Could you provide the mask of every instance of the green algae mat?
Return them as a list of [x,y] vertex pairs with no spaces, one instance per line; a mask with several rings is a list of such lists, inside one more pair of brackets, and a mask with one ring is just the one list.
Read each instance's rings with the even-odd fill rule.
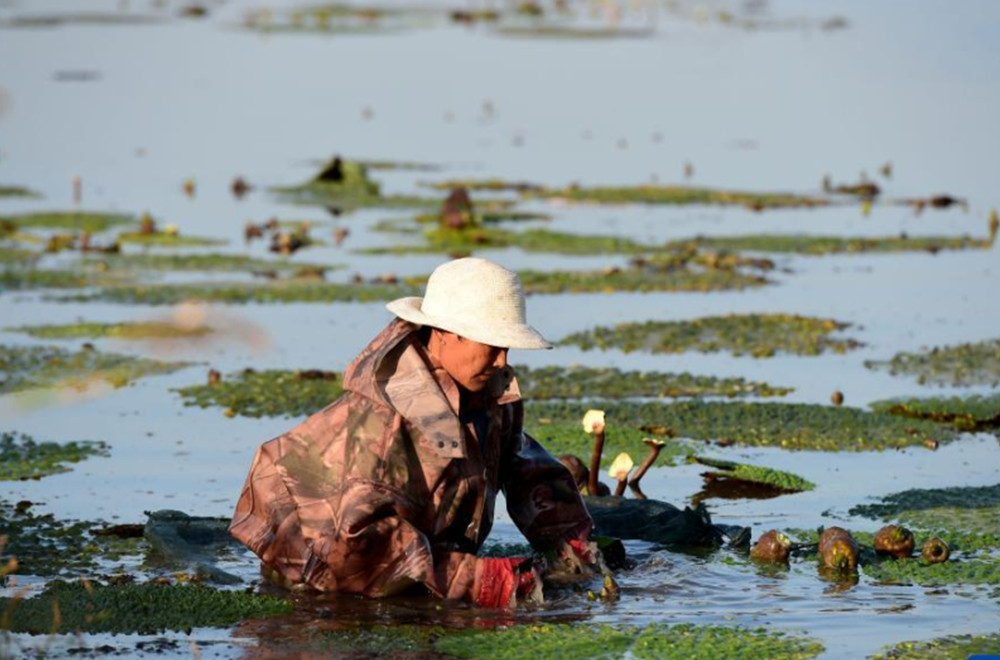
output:
[[928,420],[951,425],[958,430],[966,432],[993,431],[1000,429],[1000,393],[989,395],[977,395],[965,397],[937,397],[902,399],[892,399],[873,402],[870,407],[877,412]]
[[522,366],[514,367],[522,395],[526,398],[535,400],[592,398],[613,399],[636,397],[683,397],[722,396],[731,397],[758,396],[762,397],[783,396],[791,392],[791,388],[775,387],[763,382],[747,381],[741,378],[721,378],[680,373],[625,371],[615,368],[598,368],[576,365],[568,367],[556,366],[533,368]]
[[102,442],[85,441],[64,443],[46,442],[37,442],[29,436],[12,432],[0,431],[0,481],[35,479],[50,475],[69,471],[67,464],[80,462],[91,456],[109,456],[109,446]]
[[0,598],[0,610],[6,611],[5,622],[8,631],[36,634],[79,632],[84,633],[153,634],[168,630],[187,632],[196,627],[223,627],[246,619],[288,614],[294,609],[290,600],[235,591],[222,591],[198,585],[170,586],[150,583],[107,586],[96,583],[53,582],[39,595],[23,600]]
[[750,355],[754,357],[770,357],[780,352],[802,355],[817,355],[828,351],[843,353],[862,345],[852,338],[840,339],[830,336],[850,325],[835,320],[784,314],[748,314],[708,317],[687,321],[649,321],[642,323],[625,323],[572,334],[559,341],[559,345],[575,345],[584,350],[596,349],[605,350],[615,348],[625,352],[646,351],[657,353],[675,353],[688,351],[709,352],[727,351],[737,355]]
[[729,479],[767,486],[786,492],[800,492],[809,491],[815,489],[815,484],[794,474],[761,466],[747,464],[699,456],[692,459],[698,463],[716,469],[716,472],[709,473],[715,478]]
[[136,224],[140,221],[136,216],[116,213],[80,212],[71,211],[67,212],[53,212],[30,213],[10,216],[0,216],[0,223],[8,223],[18,230],[53,229],[60,229],[96,233],[125,225]]
[[915,377],[920,384],[961,386],[986,385],[993,387],[1000,385],[1000,339],[992,339],[979,342],[933,348],[918,352],[900,352],[887,361],[866,361],[865,366],[872,369],[886,369],[893,375],[902,375]]
[[579,423],[587,409],[594,408],[606,410],[609,434],[617,427],[646,428],[667,428],[678,437],[744,446],[766,446],[797,450],[838,451],[870,451],[923,445],[927,442],[947,442],[957,437],[953,430],[922,420],[911,420],[844,407],[769,402],[749,403],[690,400],[667,403],[657,402],[638,403],[613,401],[569,402],[528,402],[525,407],[526,417],[525,425],[530,431],[538,423]]
[[814,255],[870,253],[921,252],[935,253],[944,250],[991,249],[994,240],[986,238],[972,238],[968,236],[933,236],[913,237],[905,236],[872,238],[774,234],[753,234],[741,236],[696,237],[691,239],[667,243],[666,249],[694,248],[720,251],[790,253],[805,255]]
[[768,658],[772,660],[805,660],[821,654],[824,647],[814,640],[759,628],[754,629],[720,626],[684,624],[673,625],[657,624],[638,626],[596,625],[592,623],[559,623],[450,631],[439,628],[425,629],[414,627],[381,627],[358,631],[326,632],[316,639],[318,646],[341,652],[380,654],[396,652],[435,653],[447,656],[485,660],[503,660],[572,658],[576,660],[625,658],[678,660],[696,658]]
[[967,660],[970,656],[979,655],[996,657],[1000,652],[1000,634],[978,636],[968,635],[956,635],[921,641],[908,641],[899,643],[878,654],[871,656],[871,660]]
[[313,414],[326,406],[342,394],[338,373],[313,370],[288,371],[282,370],[253,371],[246,370],[215,383],[185,387],[176,390],[184,399],[185,405],[206,408],[214,406],[224,407],[228,416],[240,415],[250,417],[278,416],[297,417]]
[[0,345],[0,395],[40,388],[65,387],[82,388],[97,380],[105,381],[116,387],[121,387],[145,376],[169,373],[189,366],[185,363],[169,363],[121,355],[104,353],[89,349],[74,352],[55,347],[19,346]]
[[58,520],[51,514],[34,514],[31,502],[23,501],[13,504],[0,497],[0,536],[5,536],[8,540],[0,550],[0,565],[13,556],[19,562],[15,574],[49,577],[54,576],[72,577],[94,575],[111,562],[115,562],[126,556],[137,556],[144,552],[144,541],[140,538],[121,538],[111,535],[95,534],[103,526],[94,522]]
[[7,331],[24,333],[36,338],[43,339],[69,340],[91,338],[105,338],[125,340],[165,339],[198,337],[213,332],[210,328],[203,326],[187,328],[173,323],[160,321],[151,321],[147,322],[99,323],[81,322],[72,324],[24,326],[3,328]]

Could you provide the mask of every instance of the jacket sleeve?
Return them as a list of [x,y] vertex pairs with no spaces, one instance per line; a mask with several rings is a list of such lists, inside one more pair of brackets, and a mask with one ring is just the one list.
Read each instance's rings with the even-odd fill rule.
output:
[[511,420],[505,434],[502,460],[501,485],[505,495],[508,511],[516,525],[536,550],[544,552],[558,551],[569,540],[586,541],[589,537],[593,523],[570,472],[529,435],[523,431],[523,404],[518,401],[511,404]]
[[475,598],[477,559],[474,555],[432,548],[427,536],[410,522],[415,505],[404,491],[373,477],[369,470],[353,466],[345,479],[336,479],[337,462],[321,455],[314,445],[290,433],[264,444],[256,454],[229,531],[290,583],[308,585],[319,590],[357,593],[372,597],[389,596],[421,583],[439,597],[469,600]]

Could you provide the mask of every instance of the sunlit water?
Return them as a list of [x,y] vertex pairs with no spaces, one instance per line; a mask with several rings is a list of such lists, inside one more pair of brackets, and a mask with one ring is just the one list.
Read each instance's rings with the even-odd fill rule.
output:
[[[915,214],[907,207],[877,205],[867,217],[855,206],[759,213],[730,208],[525,205],[553,216],[553,231],[616,234],[651,243],[696,235],[778,232],[852,236],[985,234],[988,209],[999,205],[994,164],[1000,151],[1000,51],[997,46],[1000,8],[986,1],[959,4],[771,2],[768,16],[796,19],[798,28],[745,30],[659,12],[649,39],[595,40],[507,39],[480,29],[440,26],[381,35],[262,35],[238,29],[249,2],[212,5],[209,19],[175,19],[179,5],[127,4],[127,13],[164,19],[150,25],[84,25],[0,30],[0,183],[28,185],[46,195],[44,200],[0,200],[0,213],[71,208],[72,176],[83,180],[83,208],[150,213],[188,233],[229,239],[228,251],[264,256],[264,245],[243,246],[242,224],[277,217],[317,221],[318,236],[349,227],[347,242],[304,251],[293,260],[343,265],[329,277],[427,274],[441,256],[360,256],[351,251],[408,239],[369,231],[374,223],[406,212],[368,210],[333,219],[322,208],[284,206],[261,189],[305,180],[330,154],[431,163],[442,170],[375,173],[386,192],[435,194],[419,183],[446,177],[501,177],[549,184],[679,182],[689,161],[694,184],[752,190],[818,191],[823,176],[850,183],[892,161],[893,179],[877,179],[888,199],[947,193],[969,200],[969,208]],[[111,459],[90,459],[71,472],[28,483],[7,483],[5,498],[35,500],[60,517],[139,522],[146,510],[173,508],[204,516],[229,514],[255,447],[297,420],[224,418],[219,410],[187,409],[170,389],[202,381],[209,365],[226,372],[247,367],[342,369],[390,318],[381,304],[243,305],[223,310],[232,323],[256,327],[269,339],[177,347],[168,357],[199,362],[190,369],[91,398],[35,409],[25,395],[0,397],[0,425],[45,439],[101,439],[113,446]],[[749,291],[702,294],[593,294],[532,297],[528,303],[531,322],[552,338],[618,321],[689,318],[735,312],[787,312],[830,317],[853,324],[842,333],[865,343],[851,354],[760,359],[722,354],[659,355],[583,352],[573,348],[512,356],[514,362],[533,366],[574,363],[743,377],[795,388],[788,401],[825,403],[836,388],[856,407],[887,397],[950,391],[865,369],[862,362],[904,350],[992,338],[1000,327],[997,249],[956,253],[777,258],[776,285]],[[781,574],[765,574],[725,551],[701,559],[629,544],[641,567],[621,576],[623,599],[615,605],[589,605],[578,596],[564,596],[540,611],[515,614],[515,619],[586,618],[604,622],[690,621],[768,626],[816,637],[828,648],[823,658],[858,658],[901,640],[997,630],[996,595],[978,588],[929,588],[875,585],[864,576],[849,589],[823,581],[806,561]],[[994,436],[978,434],[943,447],[868,454],[837,454],[712,447],[706,453],[792,471],[818,484],[816,491],[768,500],[709,500],[716,521],[765,529],[840,524],[871,531],[876,523],[847,518],[849,507],[904,488],[993,484],[1000,475],[1000,448]],[[302,625],[336,627],[345,621],[473,623],[484,613],[410,601],[372,602],[338,597],[302,606],[293,619],[181,636],[173,653],[190,655],[192,639],[213,655],[236,656],[274,647]],[[171,310],[107,304],[59,305],[36,293],[0,296],[0,326],[165,317]],[[643,482],[647,495],[677,503],[688,501],[703,485],[697,467],[656,470]],[[597,268],[626,262],[624,258],[550,256],[510,251],[487,253],[513,268]],[[0,18],[83,11],[70,2],[0,2]],[[164,347],[101,340],[98,349],[164,357]],[[258,189],[235,201],[227,185],[239,173]],[[514,542],[519,536],[500,507],[495,539]],[[836,15],[847,19],[847,29],[821,30],[818,22]],[[53,648],[96,645],[105,639],[58,640]],[[194,199],[180,191],[187,177],[198,182]],[[4,343],[45,343],[3,332]],[[317,607],[333,608],[333,619],[317,620]],[[249,558],[238,568],[250,580],[255,566]],[[118,13],[118,2],[85,9]],[[123,636],[113,643],[126,648],[140,638]]]

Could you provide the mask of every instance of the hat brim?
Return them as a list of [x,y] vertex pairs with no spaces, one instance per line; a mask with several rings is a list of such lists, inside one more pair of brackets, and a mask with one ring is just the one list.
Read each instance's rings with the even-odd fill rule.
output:
[[451,332],[480,343],[498,347],[520,349],[550,349],[554,347],[537,330],[526,324],[512,324],[500,325],[494,324],[489,327],[476,327],[449,319],[438,318],[425,314],[422,310],[423,297],[405,297],[387,303],[386,308],[398,317],[418,325],[434,327]]

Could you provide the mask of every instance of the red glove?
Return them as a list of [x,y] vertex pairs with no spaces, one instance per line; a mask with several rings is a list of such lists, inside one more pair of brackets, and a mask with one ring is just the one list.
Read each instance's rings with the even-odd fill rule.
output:
[[477,606],[488,608],[509,607],[526,598],[535,597],[539,584],[538,573],[531,558],[518,557],[514,558],[481,558],[482,570],[479,580],[479,589],[474,601]]

